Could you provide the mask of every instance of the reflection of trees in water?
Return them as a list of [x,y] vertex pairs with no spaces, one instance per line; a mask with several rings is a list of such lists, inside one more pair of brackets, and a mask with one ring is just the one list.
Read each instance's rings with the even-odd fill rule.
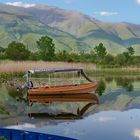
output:
[[101,80],[97,89],[96,92],[99,96],[103,96],[102,95],[104,92],[106,88],[106,85],[104,81],[102,80]]
[[124,88],[128,91],[133,91],[134,87],[133,88],[133,83],[135,79],[133,78],[125,78],[117,77],[119,78],[115,78],[115,79],[117,86],[120,86]]
[[111,83],[113,81],[113,77],[106,77],[105,80],[107,83]]

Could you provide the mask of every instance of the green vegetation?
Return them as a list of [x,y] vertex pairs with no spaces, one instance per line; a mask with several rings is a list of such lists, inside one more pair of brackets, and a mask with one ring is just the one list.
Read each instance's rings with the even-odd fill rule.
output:
[[131,65],[139,66],[140,60],[140,56],[136,56],[135,54],[135,50],[131,47],[128,47],[127,50],[122,53],[115,56],[112,55],[107,53],[107,50],[103,43],[99,43],[94,49],[88,53],[87,53],[83,51],[79,53],[72,52],[68,52],[65,50],[55,52],[55,46],[54,42],[52,38],[47,36],[42,36],[37,42],[36,40],[37,47],[38,47],[36,52],[31,52],[27,49],[23,43],[17,42],[14,41],[10,43],[6,49],[0,47],[0,59],[21,60],[34,60],[53,61],[73,62],[92,63],[93,63],[100,67],[104,68],[108,67],[110,68],[114,68],[126,66],[133,66]]
[[0,136],[0,140],[5,140],[7,139],[3,136]]
[[102,80],[101,80],[97,89],[95,93],[96,93],[100,96],[102,96],[102,95],[104,92],[106,88],[106,85],[104,81]]
[[4,114],[9,115],[10,114],[4,107],[0,105],[0,114]]
[[53,39],[47,36],[44,36],[40,38],[38,42],[37,40],[37,45],[39,50],[39,54],[41,59],[44,60],[50,61],[54,59],[55,53],[55,44],[53,43]]
[[27,49],[26,49],[24,44],[22,43],[16,43],[14,40],[13,42],[9,44],[7,49],[5,50],[5,54],[7,57],[8,58],[12,60],[27,60],[28,59],[30,55],[30,51]]
[[8,72],[10,73],[6,72],[2,73],[4,72],[1,73],[0,71],[0,83],[3,83],[7,81],[8,80],[12,80],[14,76],[15,77],[19,77],[17,78],[23,77],[24,73],[25,72]]
[[5,48],[4,48],[0,46],[0,53],[1,53],[5,52]]
[[100,43],[99,45],[94,48],[96,57],[96,59],[99,63],[103,63],[104,60],[106,55],[107,54],[106,49],[103,44],[104,43]]

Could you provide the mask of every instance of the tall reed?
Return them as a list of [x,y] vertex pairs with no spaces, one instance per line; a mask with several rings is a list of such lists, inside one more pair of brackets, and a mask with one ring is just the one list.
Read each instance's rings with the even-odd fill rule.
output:
[[10,73],[23,72],[27,71],[31,69],[42,69],[57,68],[82,68],[86,70],[94,70],[96,69],[96,65],[94,64],[79,63],[75,63],[59,62],[52,62],[36,61],[1,61],[0,64],[0,73]]

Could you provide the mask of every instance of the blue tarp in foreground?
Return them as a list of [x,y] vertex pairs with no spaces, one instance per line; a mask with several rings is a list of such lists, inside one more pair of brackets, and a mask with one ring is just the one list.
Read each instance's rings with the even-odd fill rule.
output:
[[8,129],[0,128],[0,138],[2,135],[5,139],[6,140],[76,140],[76,139],[64,137],[54,135],[46,134],[39,133],[26,131],[20,130]]

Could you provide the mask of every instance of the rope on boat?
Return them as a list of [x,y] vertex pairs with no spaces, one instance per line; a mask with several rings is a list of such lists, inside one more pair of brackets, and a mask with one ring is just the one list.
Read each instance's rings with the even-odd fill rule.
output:
[[83,70],[81,70],[81,73],[84,78],[90,82],[96,82],[92,80],[88,77],[87,76]]

